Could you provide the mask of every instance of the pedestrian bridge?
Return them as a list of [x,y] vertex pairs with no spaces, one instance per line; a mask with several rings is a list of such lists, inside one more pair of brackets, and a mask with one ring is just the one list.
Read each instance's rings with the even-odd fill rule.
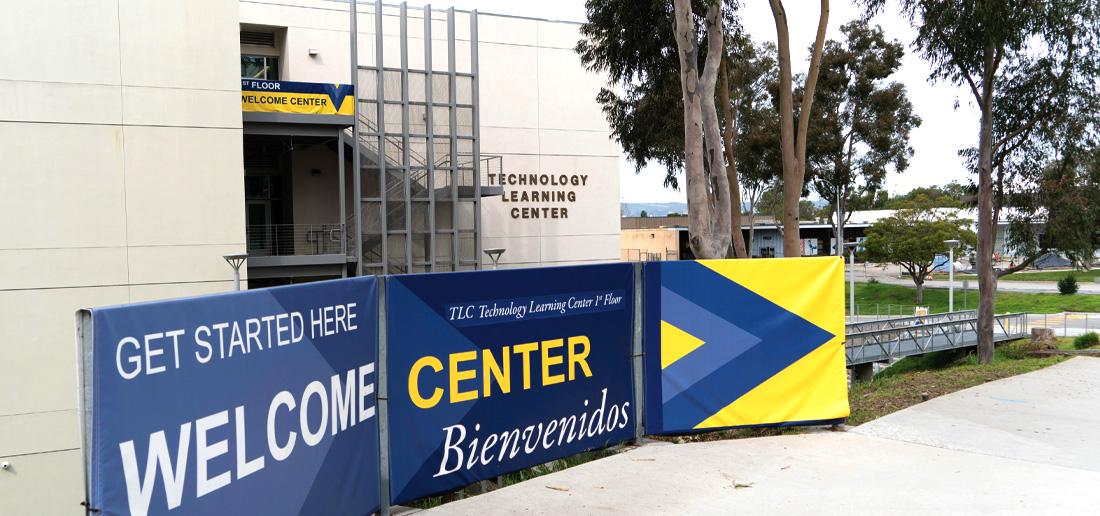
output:
[[[974,310],[928,315],[853,322],[846,325],[846,337],[845,348],[848,367],[867,365],[932,352],[977,346],[977,315]],[[1027,332],[1027,316],[1022,313],[995,315],[994,324],[994,342],[1001,342],[1025,337]]]

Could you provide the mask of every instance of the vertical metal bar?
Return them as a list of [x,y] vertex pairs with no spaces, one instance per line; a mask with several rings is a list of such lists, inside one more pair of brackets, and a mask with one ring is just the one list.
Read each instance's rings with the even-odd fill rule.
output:
[[385,98],[384,77],[385,73],[383,47],[383,5],[381,0],[375,0],[375,47],[376,51],[375,64],[377,72],[376,78],[377,82],[376,94],[377,98],[377,131],[378,135],[377,158],[379,174],[379,183],[381,200],[379,212],[381,233],[380,242],[382,273],[386,275],[389,271],[388,238],[387,204],[388,202],[386,172],[385,135]]
[[[353,184],[355,204],[354,228],[355,236],[356,275],[363,275],[362,216],[362,170],[361,153],[359,147],[360,138],[359,105],[358,63],[357,40],[357,0],[350,0],[350,29],[351,81],[354,93],[352,142],[353,156]],[[341,203],[345,202],[342,194]],[[343,166],[343,159],[340,164]]]
[[483,265],[482,250],[481,217],[481,198],[480,143],[479,118],[479,74],[478,51],[478,11],[475,9],[470,12],[470,32],[472,88],[472,150],[473,154],[472,161],[472,170],[474,185],[474,233],[476,269],[481,269]]
[[82,470],[84,482],[84,505],[86,515],[91,514],[90,497],[90,477],[92,438],[91,434],[94,405],[93,388],[94,368],[94,321],[91,310],[81,309],[76,312],[75,316],[77,343],[77,357],[79,385],[80,389],[78,395],[78,428],[81,444]]
[[390,492],[390,461],[388,399],[388,351],[387,298],[387,288],[388,277],[379,277],[377,282],[378,292],[378,344],[377,365],[376,369],[378,385],[376,392],[379,433],[380,497],[380,516],[388,516],[390,512],[391,497]]
[[[346,204],[346,193],[345,180],[346,176],[344,144],[345,142],[345,132],[343,128],[340,128],[337,133],[338,137],[338,182],[340,218],[338,222],[341,228],[340,241],[340,248],[343,259],[341,270],[341,277],[347,277],[347,268],[346,264],[348,228],[346,223],[347,219]],[[358,91],[353,89],[353,98],[355,110],[358,106]],[[358,125],[358,120],[356,117],[354,123]]]
[[405,272],[410,274],[413,270],[412,249],[412,202],[410,152],[408,86],[409,79],[408,60],[408,37],[407,14],[407,2],[402,2],[399,7],[401,86],[402,136],[402,164],[404,187],[405,217]]
[[448,11],[448,73],[449,95],[449,125],[450,161],[449,174],[451,179],[452,199],[452,222],[453,270],[459,270],[460,260],[459,248],[458,211],[458,169],[457,148],[456,85],[455,12],[452,6]]
[[424,6],[424,32],[423,36],[424,46],[425,91],[426,151],[426,171],[429,201],[429,224],[428,232],[430,256],[428,258],[431,272],[437,272],[435,217],[436,201],[434,179],[435,162],[434,149],[433,88],[432,57],[432,13],[430,4]]
[[644,283],[643,279],[644,272],[642,263],[633,263],[633,280],[634,290],[632,328],[633,344],[633,354],[632,358],[635,401],[635,442],[639,441],[645,435],[645,427],[643,422],[644,388],[644,351],[643,342],[644,314],[643,295]]

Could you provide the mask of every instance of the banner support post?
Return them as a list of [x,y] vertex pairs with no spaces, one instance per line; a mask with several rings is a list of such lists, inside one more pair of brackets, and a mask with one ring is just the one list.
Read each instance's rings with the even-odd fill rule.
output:
[[378,386],[376,390],[379,436],[379,442],[380,516],[390,516],[390,460],[388,398],[387,343],[388,339],[386,298],[387,294],[387,277],[378,277],[378,346],[376,376]]
[[643,264],[636,261],[633,265],[633,280],[634,286],[632,328],[632,357],[635,403],[635,444],[639,444],[645,432],[645,427],[643,421],[644,388],[643,377],[644,370],[643,355],[643,290],[644,286],[643,277]]
[[75,315],[78,357],[77,357],[79,385],[78,406],[78,419],[81,448],[82,467],[84,488],[84,499],[82,503],[86,515],[96,511],[91,505],[91,481],[90,476],[92,445],[91,434],[92,429],[93,393],[93,385],[94,321],[91,310],[83,309],[77,311]]

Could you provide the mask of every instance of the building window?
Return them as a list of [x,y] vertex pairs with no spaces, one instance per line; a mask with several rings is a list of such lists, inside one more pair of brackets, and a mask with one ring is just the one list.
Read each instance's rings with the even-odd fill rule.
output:
[[241,55],[241,74],[242,78],[275,80],[279,79],[279,65],[277,57],[249,55]]

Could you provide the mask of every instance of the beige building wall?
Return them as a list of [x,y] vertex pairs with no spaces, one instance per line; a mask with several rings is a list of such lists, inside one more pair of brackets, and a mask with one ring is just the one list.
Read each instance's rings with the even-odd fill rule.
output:
[[0,24],[0,158],[0,386],[0,459],[11,466],[0,473],[0,514],[84,514],[77,406],[77,374],[74,311],[81,308],[231,290],[233,274],[220,256],[244,251],[244,219],[238,65],[238,5],[224,0],[152,1],[142,0],[37,0],[6,3]]
[[[610,130],[595,97],[607,79],[585,70],[573,49],[580,37],[578,24],[482,14],[479,19],[479,47],[482,154],[501,155],[504,175],[533,176],[539,181],[566,178],[565,186],[503,184],[504,196],[486,199],[483,205],[483,248],[506,247],[501,263],[510,266],[562,265],[617,260],[620,254],[618,146],[610,137]],[[558,191],[567,196],[565,201],[522,201],[524,193],[549,192],[556,198]],[[540,218],[525,218],[523,209],[536,210]],[[560,218],[544,218],[556,208]],[[483,184],[496,185],[500,183],[484,177]],[[583,184],[573,185],[574,178]]]
[[659,228],[643,229],[622,229],[621,234],[621,259],[625,261],[650,261],[649,257],[655,255],[657,260],[678,259],[679,251],[679,238],[680,230],[675,228]]

